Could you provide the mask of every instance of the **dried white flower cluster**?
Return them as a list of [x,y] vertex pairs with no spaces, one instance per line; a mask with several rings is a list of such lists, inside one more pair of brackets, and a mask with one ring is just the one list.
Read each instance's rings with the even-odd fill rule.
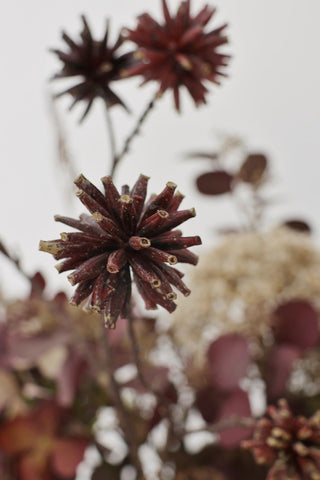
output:
[[315,247],[309,235],[282,227],[263,233],[254,232],[230,234],[224,238],[219,245],[200,257],[200,261],[191,278],[191,296],[180,303],[180,307],[174,318],[173,330],[177,341],[189,351],[194,352],[202,344],[204,349],[210,339],[221,332],[239,332],[249,335],[259,336],[268,331],[271,311],[281,302],[293,299],[309,299],[320,313],[320,252]]

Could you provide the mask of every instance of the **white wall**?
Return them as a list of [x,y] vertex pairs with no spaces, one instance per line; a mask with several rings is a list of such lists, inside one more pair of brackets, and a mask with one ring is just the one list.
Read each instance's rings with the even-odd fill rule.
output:
[[[314,224],[318,224],[320,135],[319,126],[320,109],[319,88],[320,83],[319,28],[320,4],[319,0],[217,0],[216,25],[228,20],[230,41],[229,51],[234,56],[229,68],[229,77],[221,89],[212,88],[208,106],[197,110],[187,98],[183,103],[183,115],[173,112],[171,95],[166,95],[153,114],[118,173],[117,182],[132,183],[141,171],[152,176],[151,191],[158,191],[167,180],[175,181],[186,195],[185,206],[196,206],[199,216],[184,228],[188,234],[201,232],[205,243],[211,242],[213,227],[223,224],[232,211],[227,200],[208,200],[196,193],[192,182],[195,174],[207,165],[181,161],[181,154],[192,149],[211,148],[214,144],[213,131],[224,131],[242,136],[252,148],[268,152],[272,160],[278,198],[281,202],[272,212],[273,217],[304,216]],[[160,0],[53,0],[9,0],[0,18],[1,87],[0,92],[0,160],[2,168],[0,178],[0,236],[11,249],[21,255],[25,268],[30,272],[39,267],[48,274],[52,290],[68,282],[53,269],[54,260],[48,255],[37,251],[39,239],[53,239],[62,228],[51,219],[55,213],[74,215],[82,211],[80,203],[74,202],[65,194],[66,180],[57,165],[54,149],[54,138],[47,100],[49,88],[59,89],[59,85],[49,86],[47,80],[60,65],[47,48],[63,46],[58,34],[62,28],[74,36],[80,29],[79,13],[86,13],[94,32],[101,34],[106,16],[112,17],[114,30],[124,24],[134,27],[136,15],[147,9],[159,14]],[[59,109],[68,135],[69,146],[77,165],[77,171],[82,172],[95,182],[106,173],[108,154],[103,109],[97,104],[85,124],[80,127],[76,124],[82,109],[67,116],[65,110],[70,101],[61,100]],[[139,111],[153,93],[155,85],[137,90],[138,78],[118,86],[134,111]],[[13,296],[26,290],[26,286],[7,262],[0,260],[0,287]],[[118,126],[118,140],[125,138],[133,120],[119,109],[115,109],[115,119]],[[201,0],[193,0],[194,10],[204,5]],[[168,0],[173,7],[179,4],[178,0]]]

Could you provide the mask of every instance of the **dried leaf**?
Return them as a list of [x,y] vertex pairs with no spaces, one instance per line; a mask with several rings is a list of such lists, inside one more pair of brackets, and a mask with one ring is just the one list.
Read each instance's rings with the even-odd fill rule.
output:
[[[221,406],[221,409],[215,421],[220,421],[235,416],[243,417],[245,418],[251,416],[251,411],[248,394],[239,388],[238,389],[229,394],[224,399]],[[220,444],[226,447],[237,447],[241,441],[249,437],[252,432],[252,428],[240,426],[236,426],[224,429],[220,433]]]
[[216,171],[205,173],[198,177],[196,181],[197,187],[199,191],[203,194],[208,195],[219,195],[223,194],[228,193],[232,190],[232,184],[234,176],[223,170],[216,170]]
[[287,220],[287,221],[283,223],[283,225],[291,229],[299,232],[308,233],[312,233],[312,229],[309,225],[309,224],[302,220],[297,219],[293,219],[291,220]]
[[86,449],[88,445],[87,441],[83,439],[59,439],[55,441],[51,456],[52,467],[55,473],[63,478],[69,479],[75,475],[78,465],[82,462],[84,455]]
[[291,372],[293,364],[301,355],[301,350],[296,347],[289,345],[276,345],[271,350],[269,354],[266,376],[267,393],[269,401],[273,401],[283,395],[285,391],[287,382]]
[[293,300],[282,304],[273,312],[272,321],[275,339],[279,343],[283,343],[292,345],[302,349],[306,349],[315,346],[319,340],[319,326],[317,313],[312,305],[308,301],[300,300]]
[[237,177],[242,181],[254,185],[258,185],[261,181],[267,167],[267,159],[265,155],[257,153],[248,155],[241,166]]
[[250,359],[247,342],[245,338],[237,334],[228,334],[220,337],[211,344],[208,351],[208,363],[211,375],[212,375],[212,384],[218,389],[225,391],[229,391],[237,388],[239,382],[246,374]]

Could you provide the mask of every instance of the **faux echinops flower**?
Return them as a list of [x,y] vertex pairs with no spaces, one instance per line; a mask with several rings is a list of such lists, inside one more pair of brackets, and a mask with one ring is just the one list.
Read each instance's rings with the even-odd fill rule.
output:
[[254,431],[253,439],[242,442],[243,447],[252,451],[257,463],[272,465],[266,480],[320,480],[320,411],[316,412],[311,418],[307,419],[302,416],[294,416],[290,409],[286,400],[282,399],[278,401],[278,406],[270,406],[267,411],[267,415],[258,421]]
[[164,23],[159,23],[146,13],[139,17],[136,29],[128,31],[128,38],[136,44],[138,49],[134,56],[141,62],[123,72],[127,75],[143,75],[145,83],[152,80],[159,81],[159,95],[168,90],[173,90],[176,109],[180,111],[180,90],[183,85],[188,90],[196,105],[206,103],[206,97],[207,89],[204,83],[208,81],[218,84],[220,77],[224,76],[223,69],[228,63],[229,56],[220,52],[220,47],[228,42],[224,32],[226,25],[208,31],[204,30],[216,10],[206,5],[197,15],[192,15],[190,11],[190,0],[182,1],[176,14],[172,16],[167,5],[166,0],[162,0]]
[[121,33],[113,46],[108,45],[109,28],[109,24],[107,24],[103,38],[99,41],[93,39],[89,26],[85,17],[82,15],[83,29],[80,35],[80,41],[74,41],[63,31],[62,38],[68,46],[68,50],[64,51],[57,49],[53,50],[63,64],[61,71],[54,75],[53,79],[72,77],[80,77],[81,81],[58,94],[57,97],[67,94],[71,95],[73,99],[70,109],[78,102],[83,101],[87,103],[82,119],[83,120],[88,113],[96,97],[102,97],[109,107],[118,104],[125,106],[122,101],[110,87],[111,82],[121,79],[121,69],[128,68],[134,61],[132,53],[119,54],[118,51],[124,40]]
[[131,191],[127,185],[123,186],[120,194],[114,185],[110,176],[102,178],[104,194],[81,174],[75,181],[79,189],[77,196],[92,215],[81,215],[79,220],[56,215],[55,220],[79,230],[78,232],[61,234],[61,239],[40,242],[40,250],[51,253],[56,260],[66,259],[56,266],[59,272],[74,270],[68,277],[72,285],[78,285],[72,300],[73,304],[78,305],[87,298],[91,309],[98,312],[104,311],[106,327],[114,328],[118,317],[127,318],[130,306],[132,276],[147,309],[156,309],[158,304],[171,313],[176,309],[176,294],[172,289],[172,285],[186,296],[191,293],[182,280],[183,274],[172,266],[178,262],[196,265],[198,257],[189,251],[187,247],[202,244],[199,236],[182,237],[182,231],[173,229],[187,220],[195,216],[195,209],[177,211],[184,196],[175,191],[176,185],[170,181],[160,194],[151,196],[145,203],[148,178],[141,174]]

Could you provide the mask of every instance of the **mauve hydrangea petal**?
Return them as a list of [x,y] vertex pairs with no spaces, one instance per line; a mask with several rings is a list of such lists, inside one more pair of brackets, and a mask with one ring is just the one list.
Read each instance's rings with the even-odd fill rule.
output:
[[[246,418],[251,416],[251,409],[248,394],[239,388],[238,388],[225,397],[222,403],[220,411],[215,420],[216,422],[235,416]],[[220,439],[219,443],[223,446],[228,448],[237,447],[241,441],[249,437],[252,433],[252,429],[250,428],[239,426],[236,426],[228,428],[222,430],[219,435]]]
[[247,342],[245,338],[237,334],[228,334],[220,337],[211,344],[208,351],[208,361],[212,382],[215,387],[224,391],[231,391],[237,387],[241,378],[245,377],[250,360]]
[[54,472],[62,478],[65,479],[73,478],[75,476],[77,468],[80,463],[83,459],[85,451],[88,445],[87,441],[79,439],[66,439],[62,438],[56,440],[54,444],[53,450],[51,456],[51,461]]
[[272,322],[275,338],[278,343],[283,343],[290,344],[302,349],[305,349],[313,347],[319,342],[319,322],[318,315],[311,303],[307,301],[297,299],[282,304],[277,308],[273,314]]
[[286,388],[286,385],[289,379],[293,364],[301,355],[301,349],[298,348],[292,345],[276,345],[270,350],[267,365],[266,379],[267,389],[267,394],[269,399],[272,400],[276,399],[283,395]]

